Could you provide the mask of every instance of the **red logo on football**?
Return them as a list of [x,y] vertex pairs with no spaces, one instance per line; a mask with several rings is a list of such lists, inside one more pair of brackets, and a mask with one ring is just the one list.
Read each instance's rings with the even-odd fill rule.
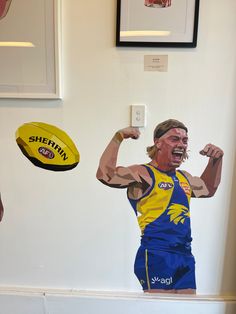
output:
[[49,159],[53,159],[55,156],[53,152],[49,149],[45,147],[39,147],[38,152],[43,156]]

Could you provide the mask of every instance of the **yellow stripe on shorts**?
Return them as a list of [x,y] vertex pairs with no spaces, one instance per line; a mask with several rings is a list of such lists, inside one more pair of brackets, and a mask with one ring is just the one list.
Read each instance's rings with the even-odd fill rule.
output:
[[146,276],[148,288],[148,290],[152,289],[150,287],[149,275],[148,270],[148,252],[146,248],[145,253],[145,264],[146,272]]

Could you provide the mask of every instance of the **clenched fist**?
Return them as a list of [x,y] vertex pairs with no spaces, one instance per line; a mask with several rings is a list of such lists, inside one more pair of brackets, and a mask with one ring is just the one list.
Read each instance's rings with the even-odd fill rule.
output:
[[200,151],[200,153],[201,155],[209,157],[209,158],[218,159],[222,157],[223,157],[223,150],[216,146],[212,144],[207,144],[204,148],[204,149]]

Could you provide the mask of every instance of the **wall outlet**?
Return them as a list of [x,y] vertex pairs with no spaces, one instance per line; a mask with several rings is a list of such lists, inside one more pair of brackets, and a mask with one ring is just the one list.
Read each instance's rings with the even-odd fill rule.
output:
[[131,105],[131,126],[136,127],[145,127],[146,125],[146,105]]

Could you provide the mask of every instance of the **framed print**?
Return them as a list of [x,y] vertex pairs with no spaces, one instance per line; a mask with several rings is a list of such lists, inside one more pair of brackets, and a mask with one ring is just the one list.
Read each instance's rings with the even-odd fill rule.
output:
[[61,98],[60,69],[60,0],[0,0],[0,66],[1,70],[0,75],[0,98],[39,98],[54,99]]
[[136,47],[140,46],[153,47],[197,47],[197,41],[198,20],[199,12],[199,0],[117,0],[117,18],[116,41],[116,46],[127,46]]

